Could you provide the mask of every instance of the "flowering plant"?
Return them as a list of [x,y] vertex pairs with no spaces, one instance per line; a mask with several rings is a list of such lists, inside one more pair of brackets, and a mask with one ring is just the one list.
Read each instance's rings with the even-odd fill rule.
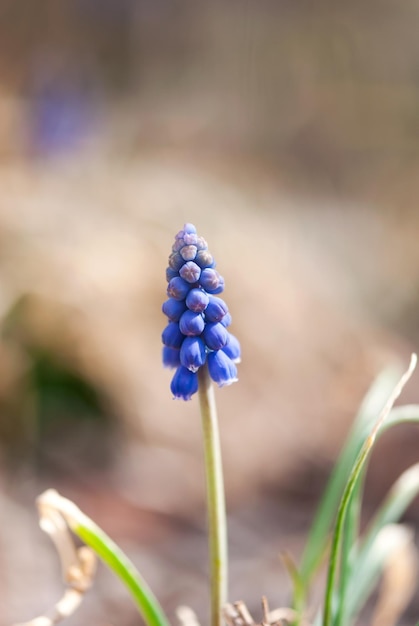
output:
[[[319,626],[353,626],[362,608],[384,572],[384,582],[391,580],[391,594],[384,585],[372,622],[373,626],[391,626],[397,622],[411,596],[415,567],[412,561],[412,533],[397,522],[419,491],[419,464],[409,469],[400,477],[364,533],[360,534],[359,525],[363,481],[369,456],[377,438],[391,426],[408,422],[419,422],[419,405],[392,407],[413,372],[417,360],[415,354],[405,375],[390,369],[378,378],[363,403],[319,506],[299,566],[288,553],[283,557],[293,583],[293,595],[289,607],[270,612],[264,599],[263,624]],[[162,308],[169,321],[163,332],[163,365],[176,369],[170,386],[174,398],[188,400],[198,392],[202,420],[207,486],[209,550],[210,557],[211,625],[251,626],[255,623],[243,603],[228,604],[227,557],[227,537],[221,454],[213,382],[222,387],[237,381],[237,363],[240,359],[240,343],[228,330],[232,319],[226,304],[219,296],[224,290],[224,280],[215,268],[215,262],[204,239],[198,235],[193,225],[187,224],[176,236],[169,259],[167,296]],[[52,612],[20,626],[51,626],[75,611],[93,580],[97,556],[109,566],[128,588],[147,626],[168,626],[169,622],[163,609],[134,565],[103,531],[71,502],[50,489],[38,498],[41,528],[51,536],[60,555],[67,590]],[[327,553],[327,574],[323,602],[314,612],[309,604],[309,587]],[[402,580],[390,576],[396,558],[404,573]],[[183,622],[198,623],[190,613],[178,615]],[[76,547],[72,534],[82,539],[83,547]]]

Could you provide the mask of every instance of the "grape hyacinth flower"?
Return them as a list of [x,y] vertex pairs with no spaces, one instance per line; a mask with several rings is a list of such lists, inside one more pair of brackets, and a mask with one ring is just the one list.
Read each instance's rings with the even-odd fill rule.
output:
[[165,367],[177,368],[170,388],[175,398],[189,400],[198,389],[198,370],[207,363],[209,368],[209,375],[220,387],[228,385],[238,380],[236,364],[240,361],[240,343],[226,328],[231,324],[231,316],[225,301],[217,296],[224,290],[224,280],[215,268],[215,262],[204,239],[197,235],[196,227],[191,224],[185,224],[184,228],[176,235],[166,272],[168,284],[167,291],[168,299],[164,303],[162,309],[169,321],[162,335],[163,345],[163,363]]
[[175,369],[170,388],[175,399],[190,400],[193,394],[198,393],[202,422],[207,485],[208,524],[211,582],[211,626],[223,626],[222,608],[227,600],[228,583],[227,578],[227,534],[221,453],[216,406],[212,381],[222,387],[237,381],[237,364],[240,360],[240,343],[228,330],[232,320],[227,305],[219,295],[224,289],[224,280],[215,268],[215,262],[204,239],[198,235],[195,227],[191,224],[185,224],[184,228],[176,235],[166,272],[168,298],[162,306],[163,313],[168,317],[168,323],[162,334],[163,348],[163,366]]

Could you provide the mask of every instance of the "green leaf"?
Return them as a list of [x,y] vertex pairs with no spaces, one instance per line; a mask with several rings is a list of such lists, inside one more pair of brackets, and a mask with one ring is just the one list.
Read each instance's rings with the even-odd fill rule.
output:
[[147,626],[169,626],[169,622],[156,598],[134,565],[117,545],[89,518],[71,501],[61,496],[54,490],[49,490],[43,493],[38,500],[38,506],[43,515],[49,509],[60,514],[71,530],[75,534],[98,555],[101,560],[118,576],[130,592]]
[[381,550],[382,557],[377,556],[377,538],[384,528],[397,522],[419,492],[419,462],[407,470],[402,474],[393,486],[384,502],[370,523],[356,555],[353,555],[354,565],[348,592],[348,617],[352,619],[362,607],[362,605],[374,587],[372,581],[376,578],[375,571],[377,558],[383,559],[384,555]]
[[329,533],[334,520],[343,489],[355,460],[371,427],[371,423],[381,411],[392,389],[400,378],[401,372],[398,367],[391,367],[380,374],[375,381],[366,396],[360,408],[347,441],[344,447],[327,486],[312,525],[303,555],[300,570],[300,576],[307,586],[321,560],[327,547]]
[[399,424],[412,423],[419,423],[419,405],[404,405],[393,408],[390,413],[388,418],[383,426],[383,432],[394,426]]
[[374,537],[370,546],[361,563],[354,567],[354,574],[348,588],[348,597],[350,604],[348,612],[348,623],[352,623],[377,585],[383,570],[391,557],[403,546],[413,541],[413,535],[412,531],[403,525],[395,524],[390,524],[383,527]]
[[351,499],[358,482],[361,478],[364,467],[379,432],[389,415],[394,403],[399,396],[403,388],[411,376],[416,366],[417,360],[416,355],[412,355],[409,367],[406,372],[395,386],[382,410],[378,419],[375,423],[368,436],[365,440],[353,466],[348,480],[345,486],[343,494],[338,511],[332,541],[331,551],[329,561],[324,607],[323,626],[332,626],[334,618],[334,598],[337,591],[337,584],[338,566],[343,536],[344,527]]
[[347,516],[344,525],[340,559],[341,565],[339,584],[337,595],[337,613],[335,622],[335,626],[343,626],[347,623],[348,605],[348,595],[350,597],[350,590],[348,594],[348,588],[355,572],[354,562],[356,555],[356,546],[359,532],[360,516],[362,501],[363,482],[361,476],[355,487],[349,503]]

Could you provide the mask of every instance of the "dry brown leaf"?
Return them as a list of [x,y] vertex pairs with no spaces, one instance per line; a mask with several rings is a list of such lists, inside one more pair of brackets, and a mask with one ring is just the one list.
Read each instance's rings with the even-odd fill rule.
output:
[[68,586],[63,596],[47,614],[35,618],[27,622],[17,624],[13,626],[53,626],[74,613],[81,603],[85,593],[91,586],[96,569],[96,556],[92,550],[85,545],[77,549],[72,535],[62,515],[49,504],[48,500],[41,497],[38,501],[38,506],[40,517],[40,528],[49,535],[57,550],[61,563],[63,578]]

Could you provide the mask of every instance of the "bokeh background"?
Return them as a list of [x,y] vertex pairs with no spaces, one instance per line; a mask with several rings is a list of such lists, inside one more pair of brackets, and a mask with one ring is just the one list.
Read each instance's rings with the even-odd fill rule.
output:
[[[205,624],[207,603],[204,483],[198,404],[173,402],[169,390],[170,375],[160,364],[161,304],[165,297],[165,267],[174,235],[187,220],[207,239],[227,284],[226,295],[243,351],[239,383],[218,393],[230,519],[231,555],[231,600],[244,599],[258,617],[260,597],[267,593],[272,606],[288,603],[290,586],[277,555],[284,548],[298,556],[318,497],[365,391],[378,372],[419,348],[419,214],[416,206],[419,188],[419,6],[414,0],[354,0],[348,3],[275,0],[212,2],[178,0],[0,0],[0,621],[2,625],[39,615],[59,597],[62,587],[56,554],[38,528],[34,499],[43,489],[53,486],[76,502],[129,552],[173,618],[177,604],[190,604]],[[384,437],[373,459],[366,494],[366,518],[401,470],[418,460],[419,432],[406,427]],[[67,624],[137,624],[136,612],[120,584],[102,569],[83,607]],[[419,380],[416,375],[403,399],[418,401]],[[418,601],[406,612],[405,624],[412,624],[419,611]],[[405,517],[412,525],[419,520],[418,504]]]

